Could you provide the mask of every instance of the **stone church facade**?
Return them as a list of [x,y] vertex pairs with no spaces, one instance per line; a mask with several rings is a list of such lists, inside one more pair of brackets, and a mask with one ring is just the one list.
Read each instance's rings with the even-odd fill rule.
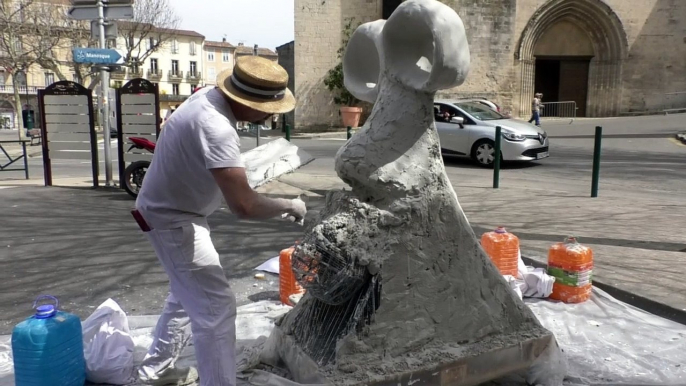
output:
[[[673,108],[686,108],[686,0],[442,0],[461,16],[465,24],[472,60],[471,71],[466,83],[459,88],[443,92],[441,97],[485,97],[493,100],[515,116],[530,115],[530,103],[535,92],[543,92],[545,101],[576,101],[577,116],[602,117],[660,111]],[[343,26],[351,17],[357,23],[387,18],[402,0],[295,0],[295,34],[294,85],[298,103],[295,114],[296,127],[305,130],[340,126],[338,110],[323,83],[326,72],[337,64],[336,52],[341,44]]]

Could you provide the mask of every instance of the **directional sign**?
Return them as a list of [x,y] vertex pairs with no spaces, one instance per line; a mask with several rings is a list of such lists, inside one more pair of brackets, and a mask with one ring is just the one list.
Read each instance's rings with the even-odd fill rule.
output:
[[[103,8],[105,20],[116,20],[133,19],[134,15],[133,7],[129,5],[110,5]],[[98,6],[73,6],[68,12],[69,17],[76,20],[95,20],[99,19]]]
[[124,63],[122,56],[118,51],[111,49],[83,48],[73,48],[73,54],[74,62],[79,63],[102,64],[109,65],[120,64]]

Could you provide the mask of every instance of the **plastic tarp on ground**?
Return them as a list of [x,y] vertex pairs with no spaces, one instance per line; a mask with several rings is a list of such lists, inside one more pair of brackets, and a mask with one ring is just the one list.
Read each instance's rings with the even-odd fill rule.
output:
[[[568,361],[567,385],[686,385],[686,326],[663,319],[618,301],[599,289],[595,289],[591,300],[576,306],[542,300],[525,300],[545,327],[554,333]],[[259,345],[273,328],[275,318],[288,311],[288,307],[273,302],[263,301],[238,308],[237,327],[238,362],[240,368],[255,360]],[[134,362],[139,364],[152,341],[151,334],[157,317],[138,316],[129,318],[130,329],[136,345]],[[0,386],[14,386],[9,336],[0,336]],[[251,378],[254,385],[297,385],[277,378],[265,372],[255,372]],[[188,365],[194,362],[193,350],[190,346],[184,353],[179,365]],[[243,380],[239,385],[250,385]]]
[[314,158],[306,152],[283,138],[279,138],[246,152],[241,155],[246,168],[246,172],[250,186],[254,189],[267,183],[284,174],[290,173],[312,161]]

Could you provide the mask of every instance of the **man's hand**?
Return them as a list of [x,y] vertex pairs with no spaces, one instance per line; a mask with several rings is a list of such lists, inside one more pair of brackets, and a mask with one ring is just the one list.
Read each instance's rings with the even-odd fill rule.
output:
[[216,182],[220,188],[228,205],[233,213],[242,218],[261,219],[265,219],[279,216],[285,214],[289,217],[293,217],[295,221],[302,222],[306,213],[305,203],[300,198],[291,200],[277,198],[273,199],[262,196],[253,190],[249,185],[244,168],[222,168],[210,170]]
[[288,211],[282,215],[282,218],[287,218],[291,221],[303,225],[304,223],[304,218],[307,212],[306,206],[305,202],[298,198],[291,200],[292,208]]

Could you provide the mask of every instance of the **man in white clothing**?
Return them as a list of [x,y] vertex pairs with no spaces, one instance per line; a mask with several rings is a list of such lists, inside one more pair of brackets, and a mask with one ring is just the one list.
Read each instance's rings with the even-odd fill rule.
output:
[[[211,241],[207,217],[218,209],[223,197],[233,213],[242,218],[265,219],[284,214],[294,220],[301,221],[306,213],[305,203],[299,199],[271,199],[258,194],[249,186],[239,149],[240,143],[236,128],[236,121],[261,122],[273,115],[291,111],[295,105],[295,98],[287,88],[288,75],[280,65],[263,58],[252,56],[238,59],[234,68],[219,74],[216,88],[206,87],[196,92],[172,114],[158,140],[155,154],[138,197],[133,215],[151,243],[170,280],[170,292],[155,330],[153,344],[139,370],[140,381],[156,385],[185,385],[195,383],[199,377],[200,386],[236,386],[235,341],[235,324],[236,310],[235,297],[224,274],[218,255]],[[199,369],[176,367],[176,360],[192,336]]]

